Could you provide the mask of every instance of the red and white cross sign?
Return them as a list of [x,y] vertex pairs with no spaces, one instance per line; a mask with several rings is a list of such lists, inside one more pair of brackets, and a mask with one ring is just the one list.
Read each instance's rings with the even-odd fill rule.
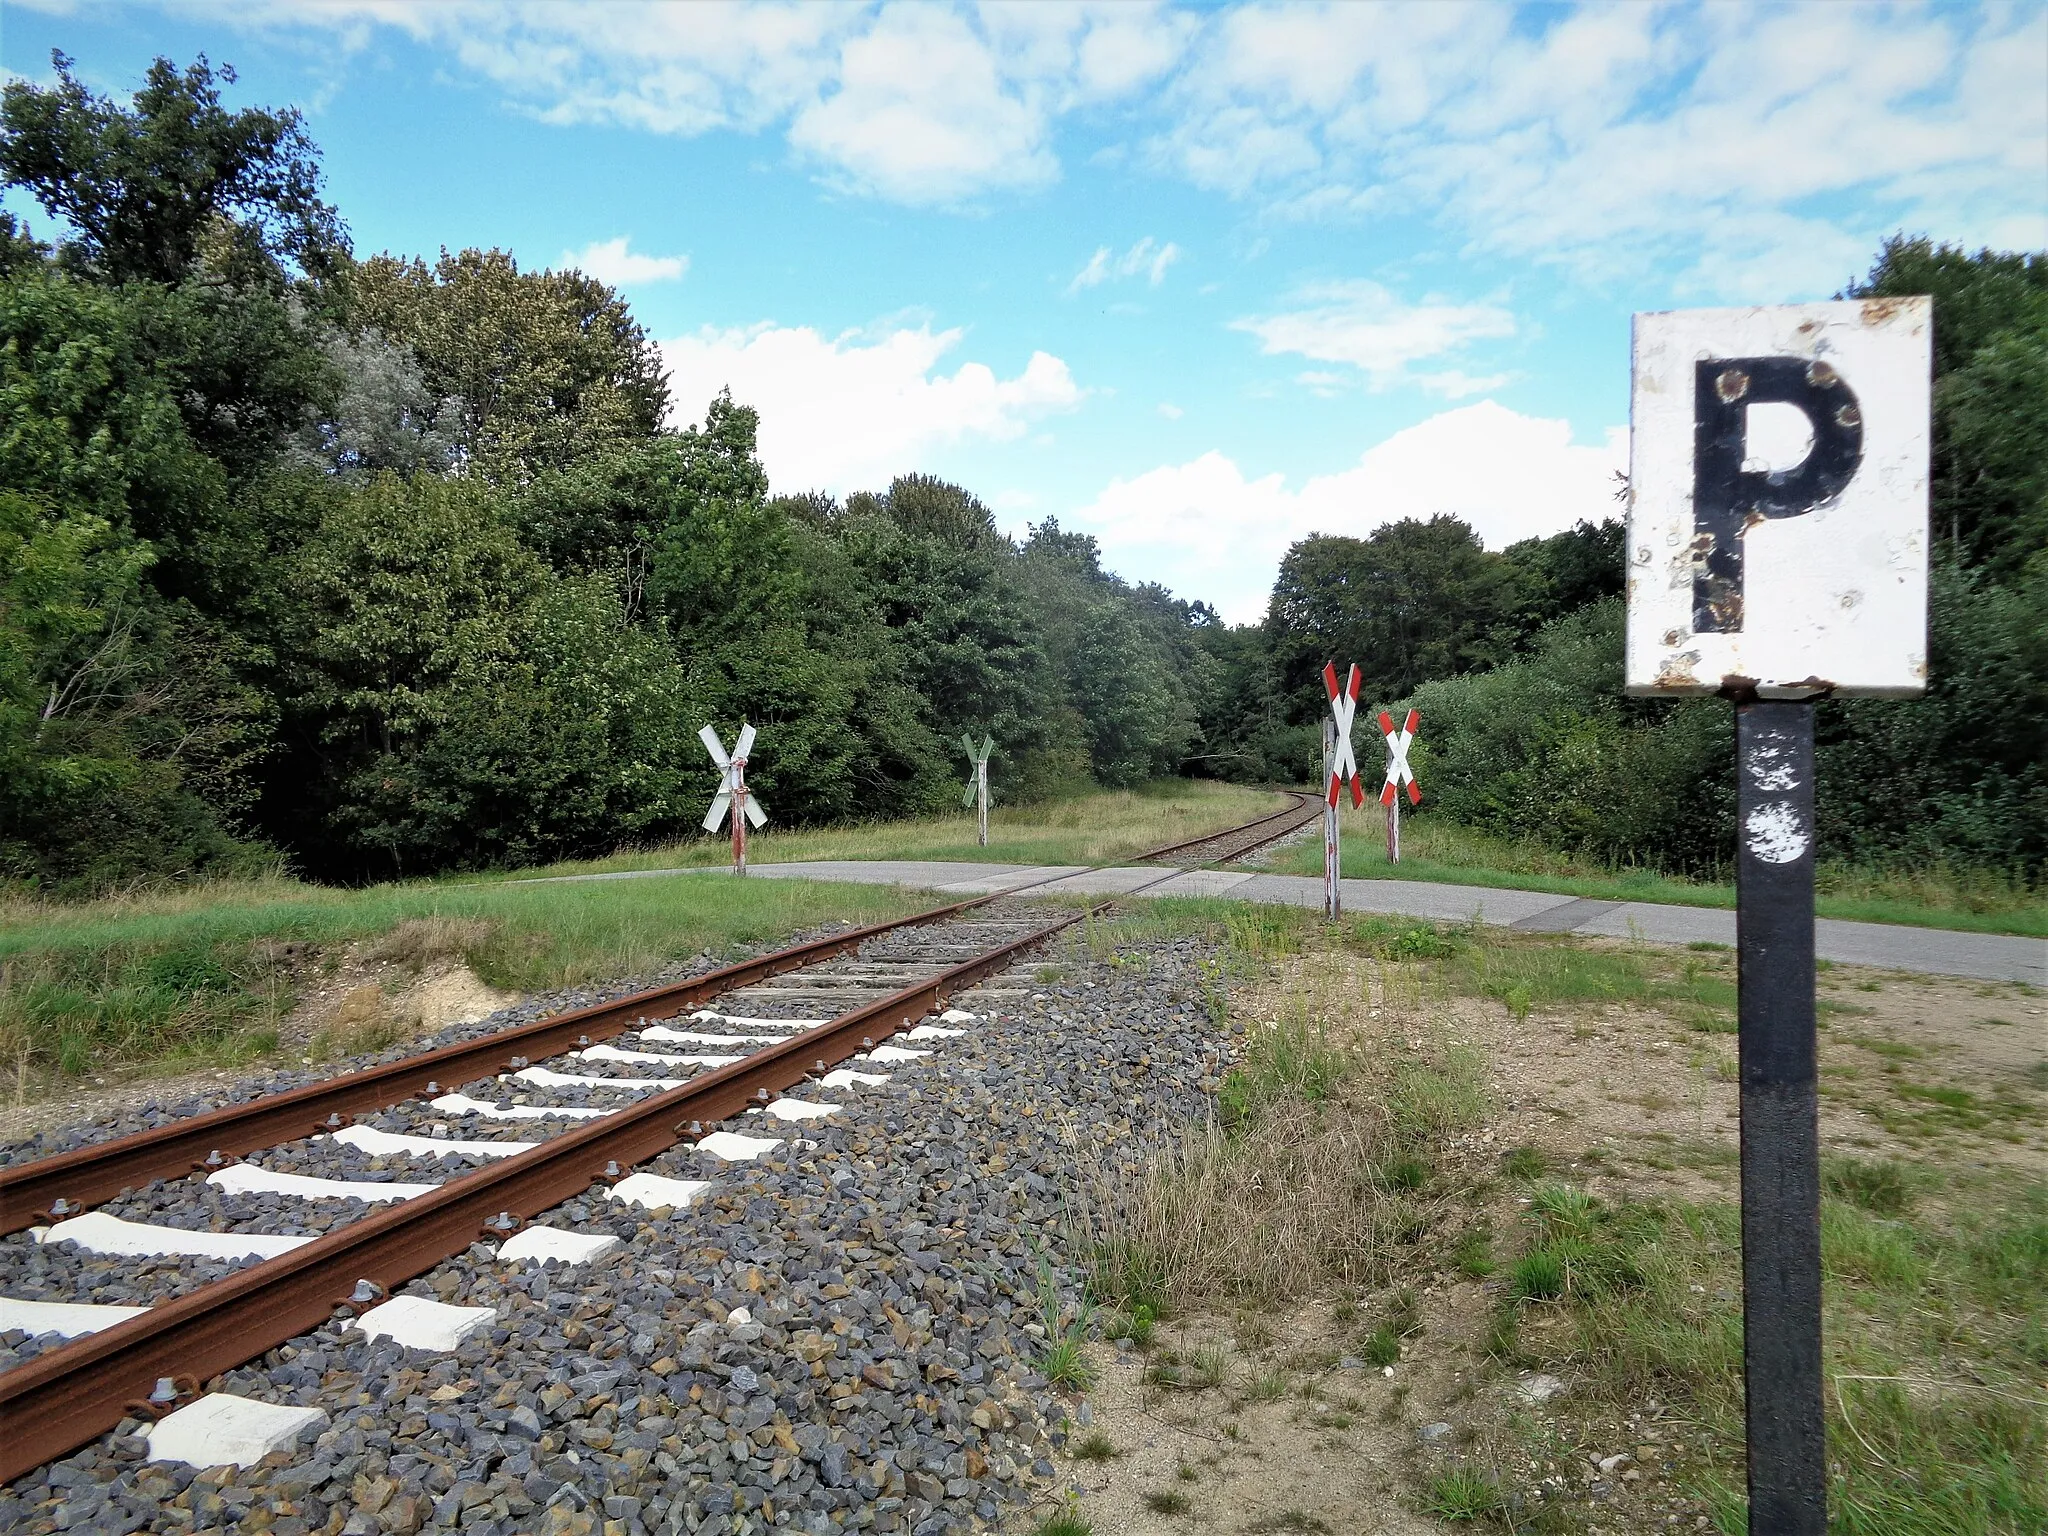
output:
[[1398,786],[1405,782],[1407,797],[1412,805],[1419,804],[1421,793],[1408,760],[1407,754],[1419,722],[1419,712],[1411,707],[1401,728],[1397,732],[1391,715],[1386,711],[1379,712],[1378,721],[1386,740],[1388,759],[1385,781],[1380,796],[1382,804],[1391,806],[1395,803]]
[[1334,750],[1329,769],[1327,804],[1334,808],[1339,802],[1341,782],[1349,779],[1354,808],[1364,805],[1364,793],[1358,781],[1358,771],[1350,735],[1361,683],[1360,671],[1355,663],[1350,667],[1347,681],[1341,690],[1334,664],[1326,662],[1323,674],[1336,727]]

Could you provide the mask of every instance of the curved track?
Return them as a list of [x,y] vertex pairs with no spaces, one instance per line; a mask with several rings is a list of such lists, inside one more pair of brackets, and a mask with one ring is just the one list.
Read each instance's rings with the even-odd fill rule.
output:
[[[821,1093],[842,1097],[884,1080],[875,1069],[936,1054],[953,1030],[919,1023],[962,990],[1088,914],[1019,900],[1029,886],[800,944],[686,981],[0,1171],[0,1234],[103,1254],[189,1254],[236,1247],[260,1261],[179,1295],[154,1296],[143,1310],[0,1300],[7,1327],[68,1334],[71,1340],[0,1374],[0,1409],[12,1431],[0,1444],[0,1482],[9,1481],[133,1417],[159,1418],[195,1400],[202,1382],[349,1311],[376,1328],[379,1301],[482,1238],[517,1263],[518,1243],[576,1243],[556,1208],[598,1186],[603,1198],[645,1205],[688,1203],[697,1190],[632,1173],[633,1166],[684,1142],[737,1162],[776,1144],[759,1133],[833,1113]],[[287,1210],[327,1203],[313,1236],[219,1231],[220,1219],[182,1226],[125,1221],[89,1207],[138,1195],[220,1213],[222,1193],[260,1191]],[[1295,830],[1321,809],[1313,796],[1295,794],[1297,805],[1237,827],[1140,856],[1182,866],[1234,857]],[[281,1172],[270,1163],[337,1171],[340,1179]],[[928,1047],[907,1050],[884,1043],[903,1030]]]

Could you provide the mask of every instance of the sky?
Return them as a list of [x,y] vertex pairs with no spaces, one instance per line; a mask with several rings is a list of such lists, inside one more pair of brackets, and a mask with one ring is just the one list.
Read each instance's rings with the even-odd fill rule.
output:
[[2041,4],[1092,4],[609,4],[280,0],[276,3],[3,0],[0,68],[45,82],[57,47],[96,90],[126,96],[155,55],[235,66],[230,103],[300,107],[359,255],[501,246],[530,268],[574,264],[618,286],[665,353],[679,426],[724,387],[761,412],[760,452],[776,491],[881,489],[899,473],[935,473],[971,488],[1014,534],[1049,518],[1096,536],[1111,569],[1256,621],[1287,546],[1312,532],[1361,535],[1394,518],[1456,512],[1492,547],[1613,513],[1613,475],[1626,466],[1630,319],[1634,311],[1827,299],[1861,274],[1893,231],[2003,249],[2048,248],[2048,10]]

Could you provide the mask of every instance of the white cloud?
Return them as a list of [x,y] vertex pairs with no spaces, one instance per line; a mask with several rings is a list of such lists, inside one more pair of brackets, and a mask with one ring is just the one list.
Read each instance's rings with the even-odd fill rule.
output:
[[961,343],[961,329],[933,332],[928,325],[827,337],[808,327],[784,327],[766,323],[744,328],[703,330],[661,343],[673,398],[684,417],[697,416],[721,388],[730,387],[735,400],[761,411],[759,453],[777,491],[881,489],[897,474],[928,468],[926,456],[964,439],[1014,440],[1047,415],[1076,408],[1084,394],[1062,359],[1035,351],[1019,373],[1005,380],[982,362],[963,362],[950,375],[937,371],[941,360]]
[[1160,245],[1147,235],[1118,257],[1109,246],[1100,246],[1070,282],[1066,290],[1068,296],[1108,281],[1144,276],[1154,288],[1163,282],[1167,269],[1184,255],[1180,247],[1171,240]]
[[1183,407],[1169,402],[1160,402],[1156,408],[1159,415],[1167,420],[1179,420],[1184,414]]
[[1679,293],[1767,299],[1824,295],[1868,260],[1879,237],[1902,226],[1964,241],[2032,246],[2048,242],[2040,169],[2048,156],[2048,95],[2039,65],[2048,52],[2048,14],[2038,7],[1630,5],[1526,12],[1489,2],[1475,5],[1237,7],[1217,18],[1170,89],[1171,122],[1151,139],[1153,163],[1292,217],[1351,218],[1395,208],[1439,217],[1484,252],[1563,264],[1599,282],[1667,268]]
[[689,259],[686,255],[656,256],[629,251],[629,237],[622,236],[608,241],[594,242],[580,251],[564,252],[560,265],[578,269],[603,282],[615,286],[680,280],[688,271]]
[[900,0],[879,5],[818,0],[680,5],[644,0],[578,5],[527,0],[281,0],[260,9],[216,0],[185,0],[184,7],[251,30],[314,29],[348,49],[361,49],[384,27],[442,49],[521,107],[552,123],[613,123],[667,135],[783,131],[797,155],[843,189],[918,205],[965,202],[992,191],[1042,185],[1058,176],[1051,129],[1061,114],[1131,96],[1174,66],[1200,22],[1159,5],[1066,4],[939,6]]
[[1290,488],[1279,473],[1249,479],[1232,459],[1215,450],[1183,464],[1164,465],[1128,480],[1118,479],[1072,516],[1072,525],[1097,535],[1112,567],[1143,571],[1183,594],[1213,601],[1232,623],[1261,618],[1278,563],[1290,544],[1314,532],[1362,537],[1384,523],[1448,511],[1469,521],[1490,549],[1617,513],[1612,475],[1627,464],[1627,429],[1614,427],[1597,446],[1574,443],[1569,422],[1523,415],[1489,400],[1439,414],[1391,436],[1365,452],[1355,466]]
[[[1248,317],[1231,322],[1231,328],[1258,336],[1266,355],[1296,354],[1320,362],[1347,364],[1365,374],[1376,390],[1409,378],[1411,365],[1458,351],[1472,341],[1510,337],[1516,332],[1512,313],[1491,303],[1455,303],[1431,298],[1410,306],[1376,282],[1353,281],[1308,287],[1296,296],[1297,307],[1263,317]],[[1455,397],[1493,387],[1454,370],[1421,376],[1419,381]],[[1343,382],[1341,377],[1318,371],[1302,375],[1301,381],[1319,389]]]

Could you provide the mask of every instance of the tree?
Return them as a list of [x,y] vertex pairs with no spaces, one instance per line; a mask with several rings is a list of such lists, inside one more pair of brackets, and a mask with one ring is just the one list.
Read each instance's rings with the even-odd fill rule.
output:
[[53,51],[59,84],[47,89],[16,79],[0,95],[0,176],[29,190],[46,211],[70,227],[57,252],[67,266],[110,284],[139,281],[175,286],[201,264],[231,282],[281,286],[290,272],[323,277],[347,248],[347,233],[334,209],[321,200],[319,161],[296,109],[227,111],[220,102],[220,85],[236,83],[235,72],[225,65],[216,75],[204,55],[181,73],[168,59],[156,58],[127,109],[87,90],[72,73],[72,60]]
[[453,255],[444,250],[435,265],[381,254],[347,268],[338,280],[351,326],[371,328],[412,351],[431,398],[462,401],[462,448],[466,467],[493,480],[517,486],[548,470],[561,470],[623,444],[650,439],[659,429],[669,401],[658,350],[612,288],[577,271],[522,272],[509,252],[468,249]]
[[1368,693],[1380,700],[1398,699],[1429,678],[1450,676],[1505,659],[1517,639],[1513,619],[1518,599],[1516,569],[1484,549],[1468,524],[1445,513],[1425,521],[1406,519],[1381,527],[1365,540],[1317,534],[1294,545],[1282,560],[1266,621],[1283,687],[1300,699],[1296,718],[1312,718],[1322,708],[1321,668],[1327,660],[1361,665]]

